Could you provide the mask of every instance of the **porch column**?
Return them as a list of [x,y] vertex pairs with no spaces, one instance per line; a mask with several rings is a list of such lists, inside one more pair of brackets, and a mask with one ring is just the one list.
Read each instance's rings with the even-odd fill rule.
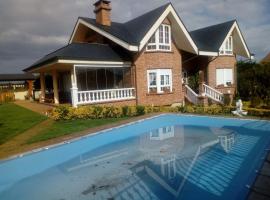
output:
[[33,80],[27,80],[28,86],[28,94],[31,99],[33,96]]
[[203,84],[205,84],[204,76],[204,72],[205,71],[201,70],[199,72],[199,94],[202,95],[203,95],[204,91],[203,88]]
[[57,71],[55,70],[54,69],[52,73],[53,79],[53,85],[54,99],[54,104],[58,105],[59,103],[59,97],[58,88],[58,84]]
[[40,80],[41,92],[39,100],[41,103],[45,102],[45,76],[44,72],[41,72],[40,75]]
[[77,107],[78,103],[78,95],[77,80],[75,68],[75,66],[73,66],[71,70],[71,85],[72,83],[71,93],[72,105],[73,107]]
[[199,72],[199,95],[198,100],[199,98],[199,104],[205,106],[209,105],[208,104],[208,99],[205,95],[204,93],[204,89],[203,84],[205,84],[205,81],[204,72],[205,71],[201,70]]

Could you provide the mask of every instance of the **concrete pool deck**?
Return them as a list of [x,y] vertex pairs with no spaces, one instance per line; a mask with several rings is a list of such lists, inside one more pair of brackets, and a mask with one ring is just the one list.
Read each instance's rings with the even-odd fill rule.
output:
[[262,166],[261,170],[259,170],[257,174],[258,174],[254,183],[251,187],[250,189],[250,193],[247,199],[250,200],[270,200],[270,150],[268,154],[268,155],[263,165]]

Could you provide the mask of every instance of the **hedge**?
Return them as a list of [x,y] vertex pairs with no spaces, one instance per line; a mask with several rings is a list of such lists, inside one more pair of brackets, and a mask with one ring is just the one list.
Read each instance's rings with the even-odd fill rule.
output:
[[[207,107],[190,105],[179,107],[159,106],[161,107],[145,106],[140,105],[136,106],[126,106],[120,107],[114,106],[83,106],[76,108],[69,106],[64,106],[62,105],[52,110],[50,114],[51,118],[55,120],[62,120],[85,119],[91,119],[112,118],[129,117],[142,115],[150,113],[161,112],[166,113],[170,112],[179,113],[204,114],[211,115],[231,115],[231,113],[236,107],[228,106],[212,105]],[[248,114],[249,116],[264,117],[270,117],[270,110],[264,109],[247,108]]]

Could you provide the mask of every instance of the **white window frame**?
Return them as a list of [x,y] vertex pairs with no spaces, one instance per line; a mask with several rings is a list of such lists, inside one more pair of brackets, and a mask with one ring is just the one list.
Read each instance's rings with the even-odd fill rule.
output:
[[229,36],[222,46],[220,50],[220,55],[233,55],[233,37],[231,36]]
[[[146,47],[146,51],[150,51],[148,52],[155,51],[171,51],[171,26],[166,24],[161,24],[155,33],[151,38],[148,43]],[[162,29],[162,41],[159,40],[161,39],[160,35]],[[155,40],[154,42],[151,42],[154,36]],[[168,29],[168,32],[164,31],[167,29]],[[167,39],[167,43],[166,41]]]
[[[216,86],[223,85],[227,87],[230,85],[226,83],[230,82],[232,85],[234,82],[234,73],[233,68],[217,68],[216,71]],[[221,78],[219,77],[220,75],[219,73],[223,73],[221,74],[222,77]],[[220,80],[221,79],[223,80]]]
[[[155,69],[153,70],[147,70],[147,74],[148,88],[148,93],[150,93],[151,88],[156,88],[158,94],[159,93],[164,93],[164,88],[169,88],[170,92],[172,92],[172,70],[170,69]],[[152,79],[149,78],[151,78],[150,75],[152,74],[155,73],[156,75],[156,85],[150,85]]]

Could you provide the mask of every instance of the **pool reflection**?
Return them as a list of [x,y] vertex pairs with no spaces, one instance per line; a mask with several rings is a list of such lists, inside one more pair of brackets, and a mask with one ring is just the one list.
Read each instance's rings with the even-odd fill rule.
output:
[[[198,126],[183,126],[177,125],[160,127],[135,137],[116,142],[108,145],[105,145],[45,171],[37,175],[25,179],[17,183],[4,193],[2,193],[3,199],[10,199],[10,194],[15,191],[23,199],[113,199],[222,199],[231,199],[236,198],[238,191],[234,192],[234,186],[239,182],[240,176],[237,176],[241,167],[245,162],[245,158],[260,138],[253,135],[245,135],[238,131],[230,127],[222,128],[210,128]],[[32,187],[36,189],[30,193],[26,192]],[[39,195],[44,193],[44,188],[46,188],[45,196]]]

